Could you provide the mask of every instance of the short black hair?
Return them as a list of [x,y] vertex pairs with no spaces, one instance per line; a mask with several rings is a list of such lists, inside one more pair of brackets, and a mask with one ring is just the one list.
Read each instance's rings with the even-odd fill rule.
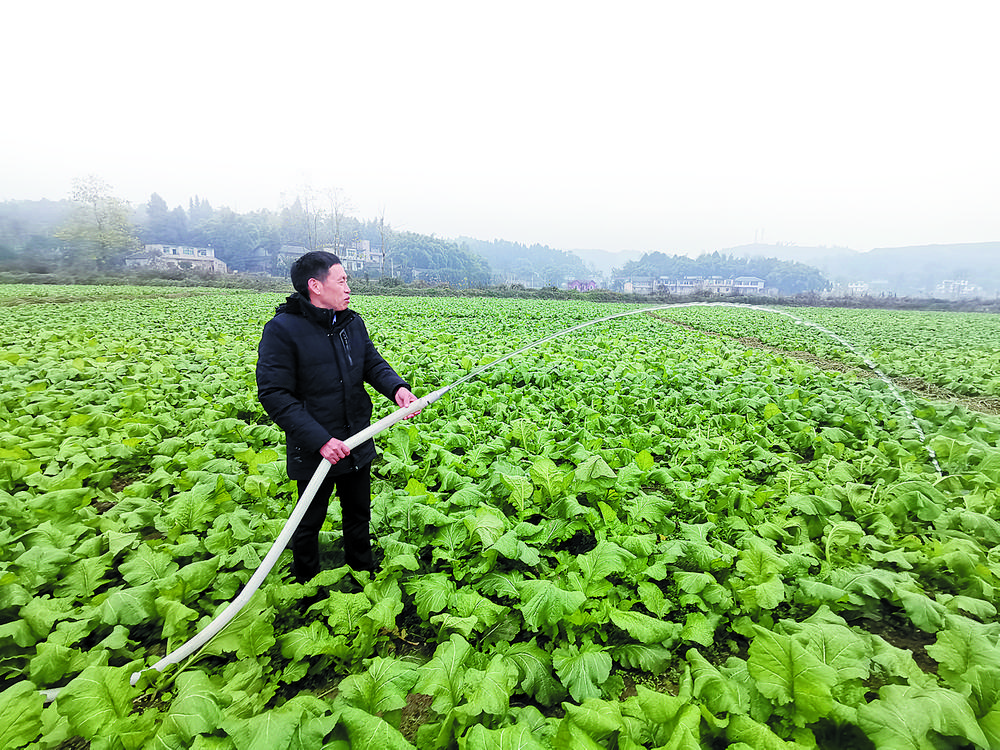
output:
[[309,279],[314,278],[320,281],[325,281],[330,269],[333,265],[341,264],[341,261],[337,255],[326,251],[310,251],[299,257],[291,266],[290,275],[293,287],[297,292],[308,300],[310,296],[308,285]]

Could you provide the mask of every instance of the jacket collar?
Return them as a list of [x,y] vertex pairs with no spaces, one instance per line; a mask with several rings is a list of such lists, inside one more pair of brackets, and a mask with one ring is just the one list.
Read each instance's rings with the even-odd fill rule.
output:
[[326,330],[340,328],[347,324],[356,314],[353,310],[347,309],[336,313],[332,310],[316,307],[297,292],[290,295],[285,302],[276,307],[276,313],[286,313],[299,315],[315,323]]

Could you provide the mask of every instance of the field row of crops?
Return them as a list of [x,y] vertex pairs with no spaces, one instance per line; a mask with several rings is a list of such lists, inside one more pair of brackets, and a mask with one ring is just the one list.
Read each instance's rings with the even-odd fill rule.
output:
[[[1000,363],[1000,317],[969,313],[946,313],[907,311],[879,311],[830,308],[785,309],[786,316],[750,313],[737,307],[681,307],[657,313],[663,317],[714,332],[739,338],[756,338],[764,344],[794,351],[802,351],[862,366],[868,358],[889,376],[915,377],[963,396],[1000,396],[1000,381],[995,374]],[[831,332],[834,337],[818,334],[814,325]],[[845,347],[836,339],[843,336],[854,350]],[[807,324],[797,323],[795,318],[800,318]]]
[[119,285],[80,285],[58,284],[35,285],[15,284],[0,284],[0,307],[5,307],[36,303],[44,304],[55,303],[87,302],[99,299],[103,301],[142,298],[161,298],[167,296],[182,297],[209,294],[219,294],[221,290],[208,288],[188,287],[139,286],[123,284]]
[[[248,581],[292,508],[294,491],[284,474],[282,437],[256,403],[253,374],[259,331],[281,296],[228,293],[6,307],[0,343],[0,519],[0,747],[219,748],[418,747],[947,748],[1000,746],[1000,625],[996,624],[1000,529],[1000,420],[895,390],[883,381],[830,371],[734,340],[741,336],[846,361],[856,355],[783,315],[733,308],[686,308],[609,320],[548,342],[486,371],[379,438],[372,525],[384,556],[381,571],[356,592],[343,565],[335,507],[325,539],[329,568],[308,585],[292,583],[285,557],[245,611],[190,663],[129,678],[196,634]],[[577,302],[396,298],[355,299],[380,349],[420,395],[453,382],[482,365],[563,328],[631,309]],[[887,313],[798,310],[794,314],[826,326],[879,364],[932,378],[948,369],[985,394],[989,369],[957,371],[965,356],[996,361],[994,318],[940,314],[933,320]],[[658,317],[663,316],[724,336],[707,336]],[[56,700],[46,704],[39,689],[61,688]],[[919,345],[923,359],[900,356]],[[320,592],[307,612],[299,603]]]

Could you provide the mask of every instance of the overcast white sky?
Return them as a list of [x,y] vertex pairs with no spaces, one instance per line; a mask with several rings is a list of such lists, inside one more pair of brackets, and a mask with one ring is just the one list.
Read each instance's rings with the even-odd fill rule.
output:
[[73,178],[95,173],[135,205],[157,191],[172,209],[195,195],[239,211],[280,207],[304,187],[341,190],[361,219],[383,215],[394,228],[447,237],[468,236],[577,248],[697,253],[753,242],[871,247],[1000,240],[1000,138],[996,46],[1000,7],[994,2],[740,0],[665,2],[337,2],[176,0],[170,3],[39,0],[6,6],[0,56],[4,80],[0,140],[0,200],[69,197]]

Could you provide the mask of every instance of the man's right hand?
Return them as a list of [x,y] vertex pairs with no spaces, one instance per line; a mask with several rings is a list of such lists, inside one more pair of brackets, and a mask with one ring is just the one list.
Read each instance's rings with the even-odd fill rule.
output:
[[349,455],[350,450],[345,443],[335,438],[331,438],[327,443],[320,448],[320,455],[332,464],[336,464],[340,460]]

